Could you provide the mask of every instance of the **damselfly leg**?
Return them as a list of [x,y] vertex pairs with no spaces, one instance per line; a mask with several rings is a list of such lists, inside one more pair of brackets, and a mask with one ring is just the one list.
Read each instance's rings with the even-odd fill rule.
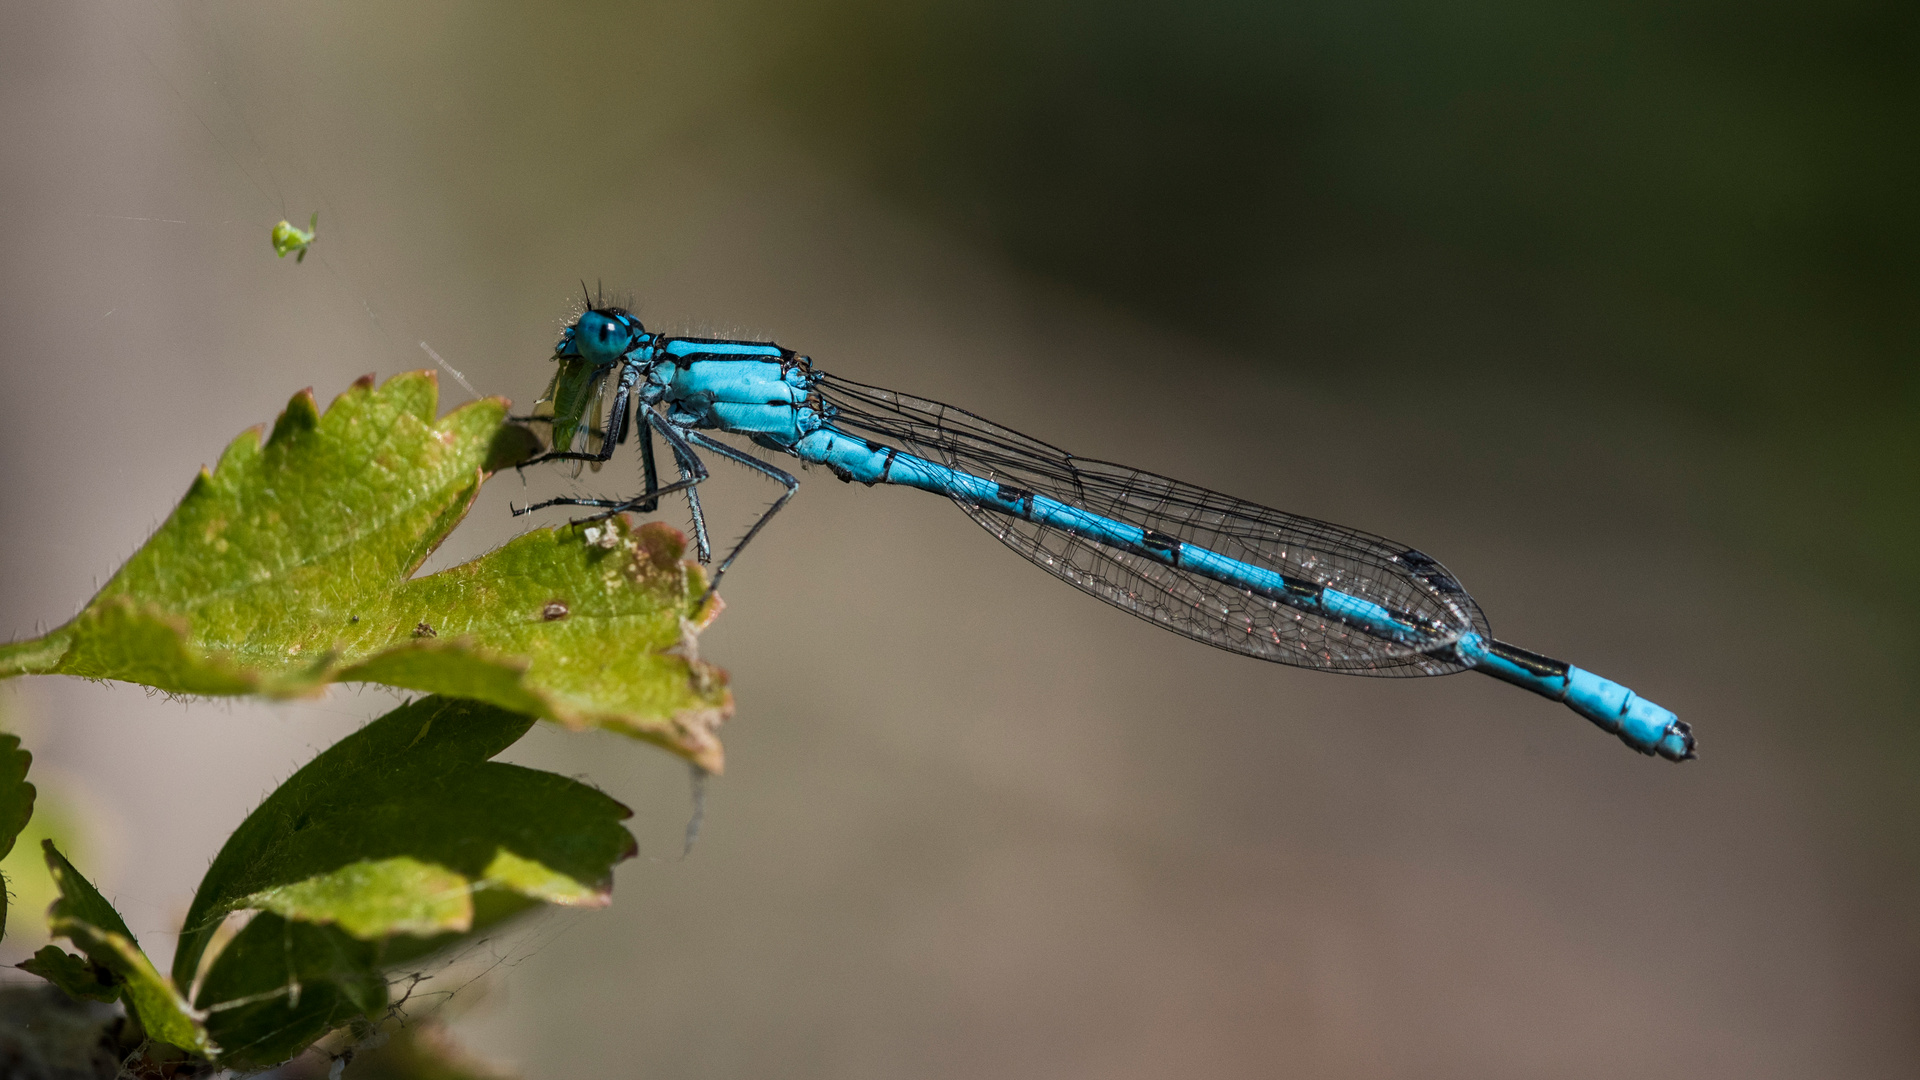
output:
[[[658,431],[673,450],[680,467],[680,479],[663,487],[658,485],[653,457],[650,433],[643,438],[646,489],[642,494],[626,499],[608,499],[573,496],[559,497],[511,510],[516,517],[554,506],[577,506],[598,509],[599,513],[577,520],[573,524],[583,524],[603,520],[616,514],[636,510],[649,513],[657,509],[659,496],[685,491],[693,510],[702,562],[710,561],[710,550],[705,543],[705,523],[698,504],[697,486],[709,478],[710,472],[674,424],[644,406],[637,410],[649,432]],[[625,422],[623,416],[614,421],[613,429],[621,433],[606,441],[609,448],[617,441],[624,441]],[[549,454],[528,463],[551,459],[571,460],[584,458],[592,460],[589,456]]]
[[712,572],[706,594],[711,597],[723,575],[745,548],[771,519],[787,504],[798,490],[799,482],[791,474],[696,431],[688,431],[688,437],[692,442],[728,459],[744,466],[783,485],[784,489],[739,540],[731,551]]
[[696,473],[701,481],[707,478],[708,472],[703,461],[694,452],[685,437],[690,434],[649,409],[646,414],[648,424],[661,435],[675,455],[681,477],[679,484],[686,484],[686,495],[689,506],[695,538],[696,559],[703,564],[711,563],[711,546],[697,487],[698,480],[688,485],[689,478]]

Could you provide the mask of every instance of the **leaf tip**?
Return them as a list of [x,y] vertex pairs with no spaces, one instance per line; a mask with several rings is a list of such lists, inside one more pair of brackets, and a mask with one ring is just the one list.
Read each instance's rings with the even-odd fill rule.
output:
[[[365,401],[374,394],[376,375],[370,372],[355,379],[329,403],[324,415],[339,421],[335,411],[345,405],[349,413],[357,413],[365,407]],[[311,388],[307,392],[311,397]]]
[[312,389],[308,387],[295,394],[277,419],[265,445],[272,446],[318,427],[320,414]]
[[243,467],[244,461],[258,454],[261,447],[265,426],[256,424],[241,431],[227,446],[211,471],[203,466],[199,474],[189,488],[189,494],[204,494],[208,487],[215,478]]
[[426,425],[433,426],[437,413],[439,393],[437,373],[430,369],[397,373],[379,386],[376,396],[391,402],[404,411],[410,413]]

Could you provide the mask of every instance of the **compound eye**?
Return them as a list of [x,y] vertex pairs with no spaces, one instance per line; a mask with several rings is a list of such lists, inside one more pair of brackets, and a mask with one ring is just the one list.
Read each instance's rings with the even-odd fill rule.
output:
[[632,332],[619,320],[596,311],[588,311],[581,316],[576,327],[576,341],[583,353],[599,359],[606,360],[617,356],[630,346],[632,338]]

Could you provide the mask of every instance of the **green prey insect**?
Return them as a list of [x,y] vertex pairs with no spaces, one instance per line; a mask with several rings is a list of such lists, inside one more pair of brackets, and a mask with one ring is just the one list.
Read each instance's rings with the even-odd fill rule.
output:
[[317,230],[317,210],[311,216],[308,230],[301,230],[286,220],[282,220],[273,227],[271,234],[271,242],[278,257],[283,257],[291,252],[297,252],[296,262],[302,262],[309,246],[315,241]]
[[[607,366],[595,364],[591,358],[557,357],[558,367],[546,390],[537,401],[528,420],[550,423],[552,445],[557,448],[572,449],[579,443],[590,457],[586,460],[597,472],[603,462],[592,458],[600,456],[605,432],[597,425],[605,412],[609,380]],[[578,476],[583,460],[569,461],[573,475]]]

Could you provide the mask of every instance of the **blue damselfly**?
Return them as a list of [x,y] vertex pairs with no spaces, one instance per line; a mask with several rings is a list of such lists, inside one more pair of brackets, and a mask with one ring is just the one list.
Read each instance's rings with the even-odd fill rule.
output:
[[[1671,712],[1590,671],[1496,640],[1481,609],[1440,563],[1416,549],[1368,533],[1268,508],[1145,471],[1072,454],[958,408],[834,376],[777,343],[650,334],[627,309],[591,304],[564,332],[554,354],[559,367],[533,418],[552,425],[552,450],[529,461],[605,462],[632,431],[640,435],[646,490],[628,499],[560,497],[514,511],[518,514],[556,505],[592,507],[597,518],[632,510],[653,511],[662,495],[682,493],[691,504],[696,552],[704,563],[712,554],[697,489],[708,475],[702,452],[730,459],[782,485],[785,490],[712,571],[712,586],[799,487],[793,475],[706,433],[740,434],[765,450],[826,467],[843,480],[914,487],[947,497],[1007,546],[1057,577],[1129,613],[1205,644],[1265,660],[1349,674],[1414,677],[1477,670],[1564,703],[1640,752],[1681,762],[1695,756],[1690,728]],[[652,448],[656,433],[672,452],[679,479],[661,485]]]

